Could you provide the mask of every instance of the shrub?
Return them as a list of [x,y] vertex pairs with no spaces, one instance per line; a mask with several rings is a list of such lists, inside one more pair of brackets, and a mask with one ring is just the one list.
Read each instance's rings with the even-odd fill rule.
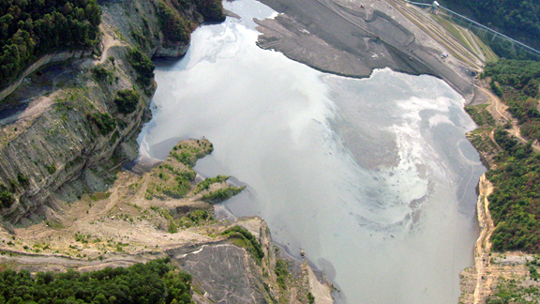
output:
[[88,119],[94,123],[98,128],[100,131],[101,135],[106,135],[115,129],[116,125],[116,124],[115,120],[107,113],[95,112],[87,115]]
[[27,177],[23,174],[19,172],[17,175],[17,179],[20,185],[24,187],[29,186],[30,183],[28,177]]
[[196,5],[198,10],[204,17],[205,21],[216,22],[220,22],[224,21],[226,17],[223,11],[223,6],[221,0],[198,0]]
[[236,187],[229,187],[216,190],[202,196],[202,200],[205,201],[216,204],[224,201],[241,192],[245,187],[246,186],[238,188]]
[[15,198],[12,193],[5,188],[5,186],[0,186],[0,204],[2,208],[9,208],[15,202]]
[[48,166],[46,166],[46,169],[49,174],[52,174],[56,172],[56,166],[54,163]]
[[138,73],[138,77],[137,81],[144,86],[148,86],[152,83],[154,76],[154,72],[155,66],[153,62],[143,53],[137,48],[133,48],[128,55],[128,60],[134,69]]
[[181,42],[188,43],[190,39],[190,30],[188,26],[188,22],[170,8],[167,5],[160,1],[158,5],[158,16],[161,29],[164,35],[167,40],[174,43]]
[[140,94],[135,90],[126,89],[124,90],[117,91],[117,95],[114,101],[116,105],[119,112],[124,114],[128,114],[134,112],[138,104],[140,98]]
[[242,227],[238,226],[234,226],[227,229],[221,235],[226,235],[232,238],[238,238],[244,241],[247,250],[256,258],[259,263],[265,255],[260,244],[252,234],[246,229]]
[[277,276],[277,282],[280,287],[280,288],[285,289],[286,287],[285,283],[286,281],[286,277],[288,276],[289,272],[289,266],[288,262],[283,260],[279,257],[276,262],[275,271],[275,272]]
[[114,75],[111,71],[100,65],[95,67],[92,70],[94,77],[97,81],[106,81],[111,84],[114,77]]

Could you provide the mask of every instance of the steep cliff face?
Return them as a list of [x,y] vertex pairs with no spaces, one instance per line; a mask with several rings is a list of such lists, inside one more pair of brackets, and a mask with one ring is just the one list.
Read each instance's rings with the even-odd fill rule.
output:
[[[0,213],[4,221],[15,224],[28,217],[40,217],[49,208],[56,209],[57,202],[72,201],[85,192],[105,189],[115,179],[108,172],[117,168],[124,162],[136,157],[137,149],[135,139],[142,125],[149,117],[148,107],[156,87],[153,80],[153,64],[147,59],[155,56],[179,57],[186,53],[189,43],[189,33],[205,19],[195,6],[188,4],[180,11],[170,1],[150,0],[102,1],[102,41],[93,54],[51,66],[42,67],[37,73],[24,76],[19,85],[4,102],[0,120],[0,190],[2,198]],[[177,20],[184,21],[188,40],[172,41],[163,35],[164,24],[158,15],[164,8]],[[121,92],[129,92],[125,99]]]

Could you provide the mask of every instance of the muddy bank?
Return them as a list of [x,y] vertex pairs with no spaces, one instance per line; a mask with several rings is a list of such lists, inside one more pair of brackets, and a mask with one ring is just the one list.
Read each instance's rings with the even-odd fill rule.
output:
[[474,68],[459,62],[441,59],[441,54],[447,51],[406,17],[396,8],[405,4],[391,1],[381,1],[349,2],[338,0],[321,1],[313,0],[260,0],[281,14],[274,18],[258,21],[258,30],[264,34],[259,37],[258,45],[264,49],[271,49],[281,52],[291,59],[308,65],[319,70],[339,75],[362,78],[367,77],[376,69],[388,67],[395,71],[416,75],[423,74],[432,75],[443,79],[448,83],[469,102],[473,99],[474,93],[472,83],[475,73]]

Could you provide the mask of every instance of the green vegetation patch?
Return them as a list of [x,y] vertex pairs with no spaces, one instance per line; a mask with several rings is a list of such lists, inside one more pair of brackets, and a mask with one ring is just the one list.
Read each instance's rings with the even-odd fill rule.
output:
[[[538,38],[540,35],[540,2],[536,1],[520,0],[507,1],[493,0],[479,0],[475,1],[461,0],[442,0],[441,3],[459,11],[466,13],[483,24],[491,27],[511,37],[533,45],[536,49],[540,48],[540,42]],[[499,56],[509,58],[526,57],[526,53],[519,53],[515,51],[520,48],[509,43],[502,43],[498,40],[491,42],[491,34],[483,40],[485,40]]]
[[196,5],[197,9],[201,14],[204,17],[205,21],[214,22],[220,22],[224,21],[226,16],[223,11],[222,1],[218,0],[195,0]]
[[108,267],[103,270],[83,273],[70,270],[66,273],[40,272],[33,276],[26,270],[18,272],[7,270],[0,273],[0,303],[38,303],[42,304],[65,303],[142,303],[150,304],[191,303],[191,290],[192,275],[175,269],[169,264],[169,258],[151,261],[144,264],[138,264],[125,268],[112,268]]
[[241,187],[229,187],[223,188],[213,191],[210,192],[202,196],[202,200],[214,204],[222,202],[229,199],[240,192],[245,189],[245,186]]
[[6,186],[0,184],[0,208],[9,208],[15,201],[16,200],[12,192],[10,192]]
[[[492,249],[496,251],[521,250],[530,253],[540,253],[540,154],[533,149],[531,140],[526,144],[517,140],[506,131],[503,126],[497,126],[487,112],[484,106],[466,107],[467,111],[480,127],[468,136],[475,147],[482,151],[493,155],[494,169],[488,171],[485,176],[494,184],[494,191],[488,198],[490,202],[489,208],[496,228],[491,237]],[[538,97],[538,85],[537,81],[540,76],[540,63],[528,61],[503,60],[496,63],[488,64],[482,77],[491,77],[493,91],[501,90],[500,94],[508,105],[511,113],[517,119],[522,134],[532,140],[540,138],[540,113],[537,109],[538,101],[531,102],[532,96]],[[493,129],[497,148],[488,136]]]
[[97,65],[99,66],[95,66],[92,70],[92,73],[96,81],[104,81],[112,85],[112,81],[116,78],[115,77],[113,72],[102,65]]
[[495,120],[494,119],[490,113],[486,109],[488,105],[486,104],[481,104],[483,105],[469,106],[465,107],[465,110],[471,117],[476,123],[479,127],[486,126],[495,126],[496,124]]
[[137,81],[143,86],[148,87],[153,82],[155,65],[148,57],[137,48],[133,48],[128,55],[128,60],[131,65],[138,75]]
[[180,219],[180,223],[179,225],[184,228],[187,228],[195,226],[200,226],[205,224],[212,220],[213,220],[212,214],[205,210],[199,209],[198,210],[194,210],[190,212],[185,216]]
[[87,118],[97,126],[99,130],[101,135],[106,135],[113,131],[116,127],[116,122],[113,117],[109,114],[108,113],[94,112],[95,113],[91,113],[87,114]]
[[53,162],[52,164],[45,166],[47,171],[49,174],[53,174],[55,173],[57,169],[55,164]]
[[527,263],[529,270],[529,278],[521,278],[517,277],[510,279],[501,278],[497,285],[495,287],[494,293],[486,298],[486,304],[497,304],[516,303],[531,304],[540,302],[540,290],[537,285],[529,280],[538,281],[540,275],[538,271],[538,259],[536,258],[535,260]]
[[538,99],[540,96],[540,62],[530,61],[508,60],[503,59],[496,63],[488,64],[486,67],[482,77],[491,77],[491,89],[498,95],[504,98],[505,103],[509,106],[508,111],[517,119],[520,126],[522,135],[532,140],[540,140],[540,112],[538,109]]
[[156,182],[151,184],[146,191],[146,198],[151,199],[154,197],[163,198],[166,196],[174,198],[180,198],[186,195],[192,188],[191,183],[194,181],[196,174],[192,169],[181,169],[173,167],[170,163],[163,163],[155,169],[153,174],[160,179]]
[[190,11],[194,7],[199,14],[203,17],[205,22],[220,22],[224,21],[226,17],[223,11],[223,6],[221,0],[172,0],[170,1],[177,10],[181,12],[184,11]]
[[264,256],[264,253],[260,244],[252,234],[246,229],[242,227],[238,226],[234,226],[227,229],[221,234],[228,236],[232,240],[240,240],[241,242],[234,243],[247,249],[247,251],[254,256],[259,264]]
[[28,0],[21,1],[3,0],[0,4],[0,82],[4,86],[14,79],[29,65],[45,54],[60,50],[87,49],[96,45],[99,40],[99,25],[101,21],[101,10],[95,0],[58,1]]
[[224,182],[230,178],[229,176],[218,175],[218,176],[212,178],[208,178],[201,182],[197,185],[194,191],[194,194],[196,194],[202,191],[207,190],[209,189],[210,185],[214,184],[215,183],[220,183]]
[[205,140],[197,140],[197,144],[186,143],[182,142],[173,147],[172,152],[171,150],[170,155],[179,162],[187,166],[194,166],[197,160],[209,154],[213,151],[213,145],[209,141]]
[[189,43],[190,37],[190,23],[183,18],[178,12],[176,12],[163,2],[159,0],[158,7],[158,16],[161,29],[164,35],[167,40],[174,43],[178,42]]
[[114,101],[116,105],[119,112],[125,114],[133,113],[136,109],[140,99],[140,94],[136,90],[132,89],[127,89],[123,90],[117,91],[117,95]]
[[277,276],[277,282],[281,289],[286,289],[286,280],[289,274],[289,262],[284,260],[280,258],[279,257],[276,261],[275,272]]

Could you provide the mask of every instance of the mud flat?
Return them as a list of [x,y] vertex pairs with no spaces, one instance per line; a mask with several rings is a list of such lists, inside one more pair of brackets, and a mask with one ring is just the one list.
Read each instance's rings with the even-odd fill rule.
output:
[[449,51],[434,39],[434,31],[440,31],[436,24],[431,24],[429,29],[421,29],[417,23],[435,23],[400,0],[377,1],[373,0],[359,1],[328,0],[324,1],[314,0],[260,0],[280,13],[276,18],[257,21],[259,30],[265,35],[259,36],[258,45],[265,49],[271,49],[281,52],[290,58],[322,71],[353,77],[368,77],[374,69],[388,67],[395,71],[416,75],[423,74],[432,75],[443,79],[448,83],[469,102],[475,97],[472,82],[474,76],[481,64],[480,60],[456,43],[452,46],[464,54],[463,58],[467,58],[467,64],[455,58],[441,59],[441,54]]

